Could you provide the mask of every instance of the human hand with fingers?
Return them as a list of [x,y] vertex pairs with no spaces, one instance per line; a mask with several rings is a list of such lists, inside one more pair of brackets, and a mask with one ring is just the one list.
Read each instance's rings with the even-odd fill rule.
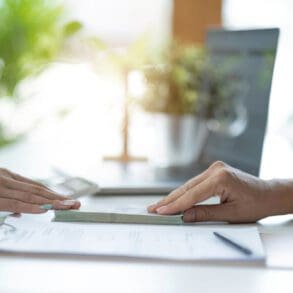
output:
[[[222,162],[215,162],[204,172],[190,180],[157,203],[148,207],[148,212],[166,215],[183,213],[183,221],[188,222],[215,221],[224,221],[234,223],[254,222],[268,216],[293,213],[293,180],[263,180],[236,169]],[[220,204],[212,205],[196,205],[216,195],[220,197]]]
[[39,183],[14,173],[6,169],[0,168],[0,211],[6,211],[16,213],[33,213],[37,214],[46,212],[51,207],[54,209],[76,209],[80,207],[80,203],[65,196],[56,193]]

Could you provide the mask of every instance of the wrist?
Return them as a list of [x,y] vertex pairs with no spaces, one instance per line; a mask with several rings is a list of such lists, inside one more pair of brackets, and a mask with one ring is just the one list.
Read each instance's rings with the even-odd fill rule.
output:
[[277,215],[288,214],[293,213],[293,180],[285,180],[272,179],[274,180],[270,180],[266,181],[268,187],[266,199],[265,199],[268,210],[270,215]]

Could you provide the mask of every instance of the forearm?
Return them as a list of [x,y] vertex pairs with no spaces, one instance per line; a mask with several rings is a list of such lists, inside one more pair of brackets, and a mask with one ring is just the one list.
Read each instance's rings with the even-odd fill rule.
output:
[[268,181],[270,188],[269,192],[268,197],[264,204],[269,212],[269,215],[280,215],[293,213],[293,179],[283,179],[285,180],[273,179],[275,180],[270,180]]

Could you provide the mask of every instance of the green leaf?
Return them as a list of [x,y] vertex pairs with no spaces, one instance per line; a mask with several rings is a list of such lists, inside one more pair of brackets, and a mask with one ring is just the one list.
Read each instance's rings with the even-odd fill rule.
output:
[[50,61],[54,60],[63,47],[65,41],[69,34],[71,35],[79,29],[81,25],[77,21],[70,22],[65,26],[66,35],[64,31],[63,19],[64,15],[64,9],[60,2],[55,0],[0,0],[0,59],[2,59],[4,64],[0,81],[0,86],[1,92],[10,96],[13,98],[15,89],[19,82],[25,78],[34,74],[38,74]]
[[69,36],[71,36],[75,34],[80,31],[83,27],[82,23],[78,21],[72,21],[70,22],[69,22],[64,25],[64,30],[63,28],[64,34],[64,35],[68,37]]

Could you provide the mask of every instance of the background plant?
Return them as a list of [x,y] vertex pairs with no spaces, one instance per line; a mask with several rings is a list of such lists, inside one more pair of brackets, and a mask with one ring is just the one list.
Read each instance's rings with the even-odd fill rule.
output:
[[248,85],[243,78],[236,73],[241,71],[236,69],[241,65],[242,60],[239,58],[232,57],[224,61],[213,62],[207,61],[205,76],[201,88],[200,100],[198,104],[198,113],[207,119],[215,119],[221,121],[231,122],[237,119],[237,110],[243,103],[243,98],[248,90]]
[[174,42],[170,45],[169,45],[160,52],[150,57],[148,64],[143,71],[143,74],[146,86],[146,91],[144,95],[139,101],[144,110],[150,112],[158,112],[176,115],[189,114],[195,113],[197,109],[197,102],[199,98],[199,89],[202,82],[203,74],[205,66],[205,53],[203,49],[195,46],[183,46],[176,42]]
[[[65,22],[66,17],[64,7],[56,1],[38,0],[0,0],[0,98],[7,98],[16,100],[18,97],[17,87],[21,81],[28,77],[39,73],[52,61],[58,56],[68,38],[80,30],[81,24],[76,21]],[[0,146],[7,143],[10,139],[7,136],[4,125],[0,126]]]
[[236,114],[233,110],[239,98],[244,93],[245,85],[241,77],[236,75],[233,69],[241,63],[242,61],[234,58],[216,63],[211,61],[210,54],[204,48],[193,45],[183,45],[177,42],[172,42],[159,53],[152,55],[148,63],[149,65],[143,70],[143,74],[146,90],[144,94],[138,102],[143,109],[148,112],[154,112],[165,113],[173,115],[180,115],[191,114],[198,115],[205,119],[231,117]]

